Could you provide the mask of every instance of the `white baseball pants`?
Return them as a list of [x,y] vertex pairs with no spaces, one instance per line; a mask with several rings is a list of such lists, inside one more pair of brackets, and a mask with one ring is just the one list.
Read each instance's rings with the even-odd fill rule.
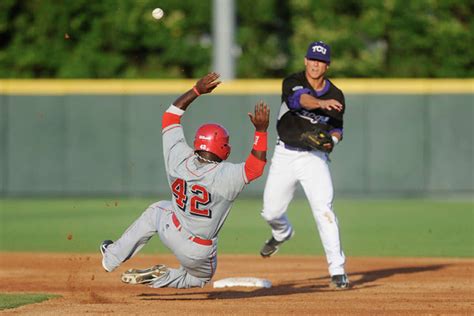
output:
[[314,217],[316,222],[322,244],[325,251],[330,275],[344,274],[345,256],[341,247],[337,217],[333,210],[333,186],[329,168],[327,155],[319,151],[296,151],[285,148],[284,144],[280,141],[275,148],[264,192],[264,198],[262,216],[272,228],[272,235],[278,242],[289,238],[293,229],[286,213],[288,206],[292,199],[298,182],[300,182],[308,199]]

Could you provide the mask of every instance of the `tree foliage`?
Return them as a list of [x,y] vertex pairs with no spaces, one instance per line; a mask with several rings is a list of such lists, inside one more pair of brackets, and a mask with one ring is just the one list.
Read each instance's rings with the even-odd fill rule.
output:
[[339,2],[328,0],[313,1],[305,0],[291,0],[292,27],[294,34],[291,40],[291,62],[288,69],[294,70],[301,66],[307,43],[317,39],[323,40],[331,45],[333,62],[331,66],[331,75],[341,77],[471,77],[474,73],[473,49],[474,29],[474,21],[469,18],[473,13],[474,3],[460,0],[420,0],[414,1],[392,0],[350,0]]
[[[474,73],[473,51],[474,23],[473,16],[474,2],[459,0],[419,0],[415,1],[393,0],[349,0],[338,2],[330,0],[235,0],[237,11],[237,74],[239,78],[257,78],[280,77],[302,68],[305,51],[309,43],[321,39],[332,46],[331,76],[338,77],[472,77]],[[181,78],[198,77],[212,68],[212,1],[162,0],[158,3],[165,11],[165,17],[159,21],[153,20],[151,13],[157,1],[145,0],[73,0],[1,0],[0,5],[0,77],[7,78]]]

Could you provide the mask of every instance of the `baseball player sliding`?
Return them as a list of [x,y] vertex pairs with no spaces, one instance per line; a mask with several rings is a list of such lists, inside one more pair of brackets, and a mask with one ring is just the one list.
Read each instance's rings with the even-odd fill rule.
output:
[[333,210],[333,188],[328,161],[328,155],[342,138],[343,130],[343,114],[345,110],[345,102],[343,93],[325,75],[330,63],[330,47],[321,41],[309,44],[305,58],[305,70],[288,76],[283,80],[282,91],[282,103],[277,123],[278,139],[265,187],[262,216],[272,228],[272,237],[266,241],[260,253],[264,257],[269,257],[276,253],[282,243],[290,239],[294,233],[293,228],[287,217],[286,212],[298,182],[302,185],[312,210],[326,255],[331,277],[330,285],[337,289],[349,288],[349,281],[345,272],[345,257],[341,247],[337,217]]
[[244,163],[236,164],[225,162],[230,153],[229,135],[226,129],[218,124],[204,124],[196,132],[193,148],[186,143],[180,121],[188,106],[200,95],[212,92],[220,83],[218,74],[212,72],[200,79],[193,88],[182,95],[167,109],[162,118],[163,151],[166,170],[171,191],[171,201],[160,201],[150,205],[138,219],[116,241],[106,240],[99,246],[103,256],[102,265],[107,272],[112,272],[122,263],[131,258],[156,234],[161,240],[174,254],[182,266],[176,269],[161,265],[157,265],[148,269],[131,269],[122,274],[122,281],[129,284],[146,284],[156,288],[166,287],[181,288],[202,287],[211,280],[216,270],[217,262],[217,244],[218,234],[228,215],[233,202],[247,184],[262,175],[266,161],[267,139],[267,130],[269,122],[269,107],[261,101],[255,105],[254,113],[249,113],[249,117],[256,129],[252,151]]

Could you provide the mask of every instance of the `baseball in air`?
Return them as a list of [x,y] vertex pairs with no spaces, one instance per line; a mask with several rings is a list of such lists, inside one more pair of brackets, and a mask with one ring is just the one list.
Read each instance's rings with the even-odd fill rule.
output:
[[154,19],[158,20],[162,18],[164,14],[164,11],[160,8],[156,8],[152,11],[152,15]]

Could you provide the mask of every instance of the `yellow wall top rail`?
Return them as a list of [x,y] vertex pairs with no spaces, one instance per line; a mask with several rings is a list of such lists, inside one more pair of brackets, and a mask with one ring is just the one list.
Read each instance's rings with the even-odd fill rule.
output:
[[[128,80],[124,79],[98,80],[92,80],[38,79],[34,80],[26,79],[2,79],[0,83],[0,95],[51,95],[84,94],[133,94],[137,95],[144,94],[179,94],[192,87],[197,80]],[[474,94],[474,79],[334,79],[333,82],[346,94]],[[212,93],[220,95],[281,94],[281,79],[238,79],[240,80],[225,81]]]

